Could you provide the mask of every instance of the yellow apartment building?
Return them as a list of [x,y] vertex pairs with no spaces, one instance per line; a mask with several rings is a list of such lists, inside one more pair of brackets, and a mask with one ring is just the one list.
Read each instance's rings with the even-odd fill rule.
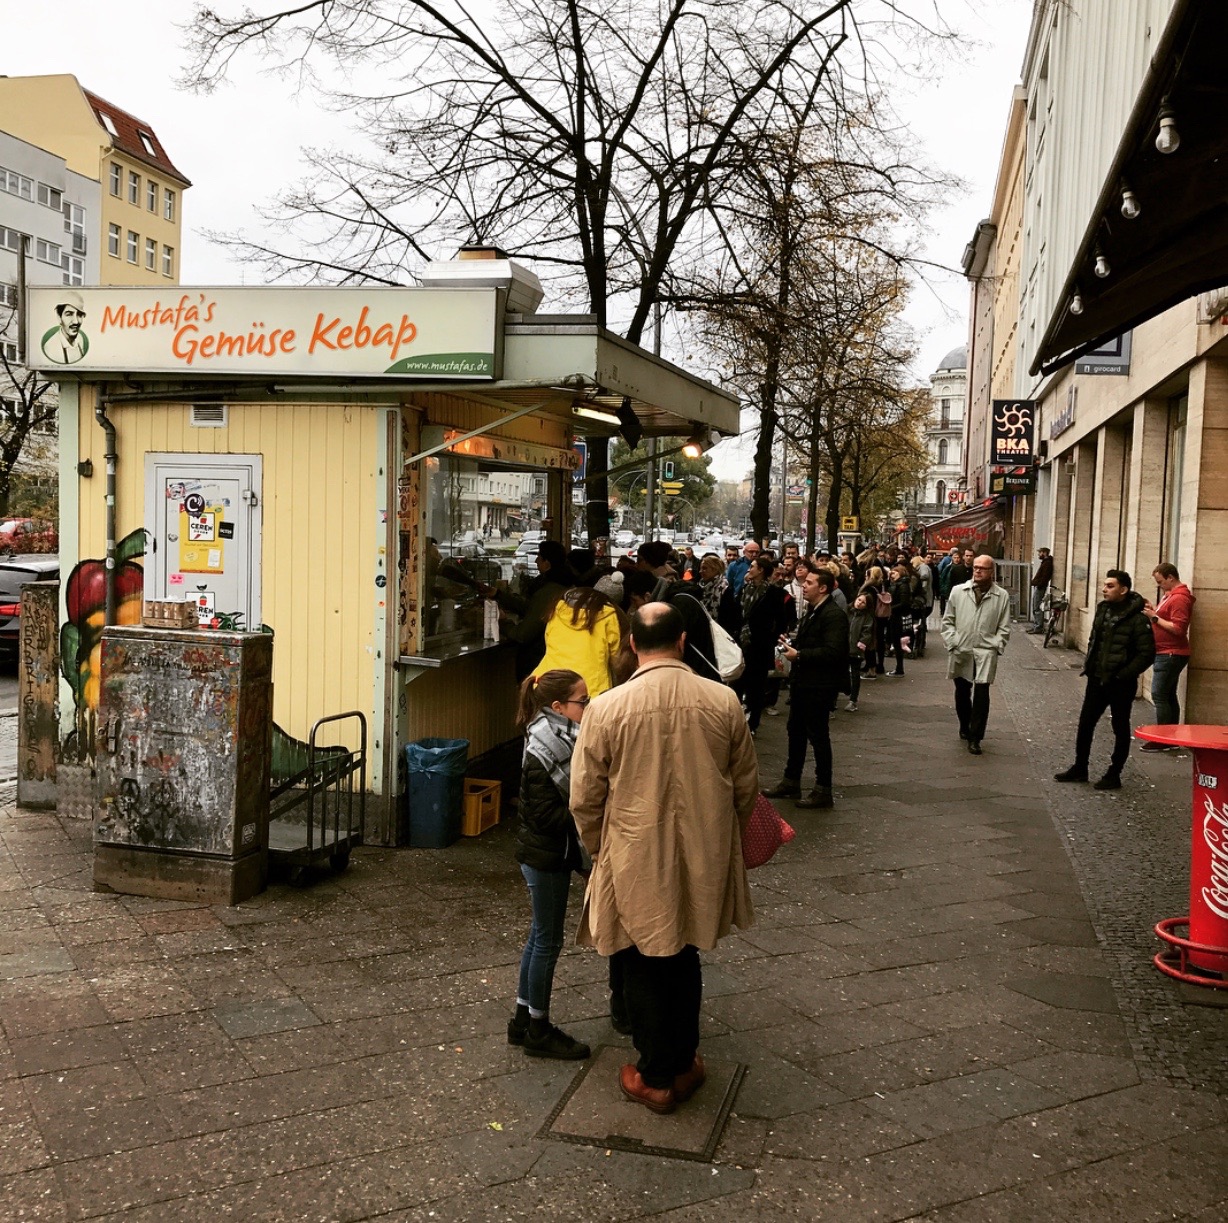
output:
[[0,130],[64,158],[68,169],[101,183],[101,207],[93,240],[99,244],[99,283],[104,285],[141,286],[179,283],[183,198],[191,183],[173,164],[152,125],[82,87],[72,74],[0,78]]

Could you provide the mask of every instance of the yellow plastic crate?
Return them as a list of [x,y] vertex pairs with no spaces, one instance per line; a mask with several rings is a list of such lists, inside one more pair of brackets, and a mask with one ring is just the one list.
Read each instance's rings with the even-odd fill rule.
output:
[[464,782],[464,810],[462,826],[462,835],[471,837],[477,836],[498,823],[500,819],[501,785],[500,781],[466,778]]

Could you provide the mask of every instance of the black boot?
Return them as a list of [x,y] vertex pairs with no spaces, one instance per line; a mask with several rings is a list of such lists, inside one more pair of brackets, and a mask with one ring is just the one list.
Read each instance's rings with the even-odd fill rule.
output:
[[1076,764],[1063,771],[1053,775],[1054,780],[1060,782],[1088,782],[1088,771],[1086,766]]
[[524,1052],[531,1056],[563,1060],[584,1060],[590,1056],[590,1049],[588,1045],[578,1041],[550,1023],[547,1016],[540,1019],[531,1019],[523,1044]]
[[794,805],[800,809],[827,809],[833,807],[833,798],[831,789],[827,787],[816,787],[804,798],[798,798]]
[[800,781],[785,777],[777,785],[770,789],[762,791],[765,796],[771,798],[798,798],[801,793]]
[[1110,768],[1098,781],[1094,783],[1093,788],[1098,791],[1119,790],[1121,786],[1120,773]]
[[514,1014],[508,1021],[507,1030],[507,1040],[510,1045],[522,1046],[530,1024],[530,1018],[528,1007],[518,1004]]

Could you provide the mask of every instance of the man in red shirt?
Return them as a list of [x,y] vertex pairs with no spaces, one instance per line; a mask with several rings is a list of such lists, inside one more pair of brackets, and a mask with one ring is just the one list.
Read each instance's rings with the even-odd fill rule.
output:
[[[1195,598],[1187,586],[1181,582],[1177,568],[1169,562],[1159,564],[1152,574],[1162,595],[1158,604],[1144,603],[1144,613],[1152,624],[1156,647],[1156,656],[1153,668],[1152,693],[1157,723],[1161,725],[1176,725],[1182,720],[1177,690],[1180,675],[1188,664],[1191,650],[1188,633]],[[1150,742],[1143,745],[1143,751],[1165,751],[1167,746]]]

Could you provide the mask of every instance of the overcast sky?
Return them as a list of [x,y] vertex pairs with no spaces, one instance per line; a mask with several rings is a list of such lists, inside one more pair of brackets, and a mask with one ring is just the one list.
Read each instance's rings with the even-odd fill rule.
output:
[[[209,96],[183,92],[175,83],[184,66],[183,36],[177,25],[188,20],[193,6],[184,0],[60,0],[55,4],[22,4],[21,20],[9,22],[0,67],[9,76],[71,72],[86,86],[153,125],[175,165],[195,184],[184,199],[183,282],[202,284],[242,283],[244,270],[204,237],[204,230],[258,232],[261,223],[255,209],[302,173],[299,149],[345,138],[344,120],[316,109],[281,82],[265,75],[252,57],[238,61],[228,86]],[[919,156],[966,181],[969,189],[933,215],[925,258],[958,269],[960,253],[989,207],[1012,90],[1019,78],[1033,0],[934,0],[935,5],[968,42],[936,78],[894,99],[919,140]],[[924,380],[949,350],[966,341],[967,284],[960,275],[934,273],[932,287],[918,286],[906,316],[920,337],[916,376]],[[745,448],[723,445],[717,472],[724,478],[740,473]],[[243,6],[243,0],[219,0],[218,10],[229,15]],[[258,12],[268,7],[266,0],[245,0]]]

